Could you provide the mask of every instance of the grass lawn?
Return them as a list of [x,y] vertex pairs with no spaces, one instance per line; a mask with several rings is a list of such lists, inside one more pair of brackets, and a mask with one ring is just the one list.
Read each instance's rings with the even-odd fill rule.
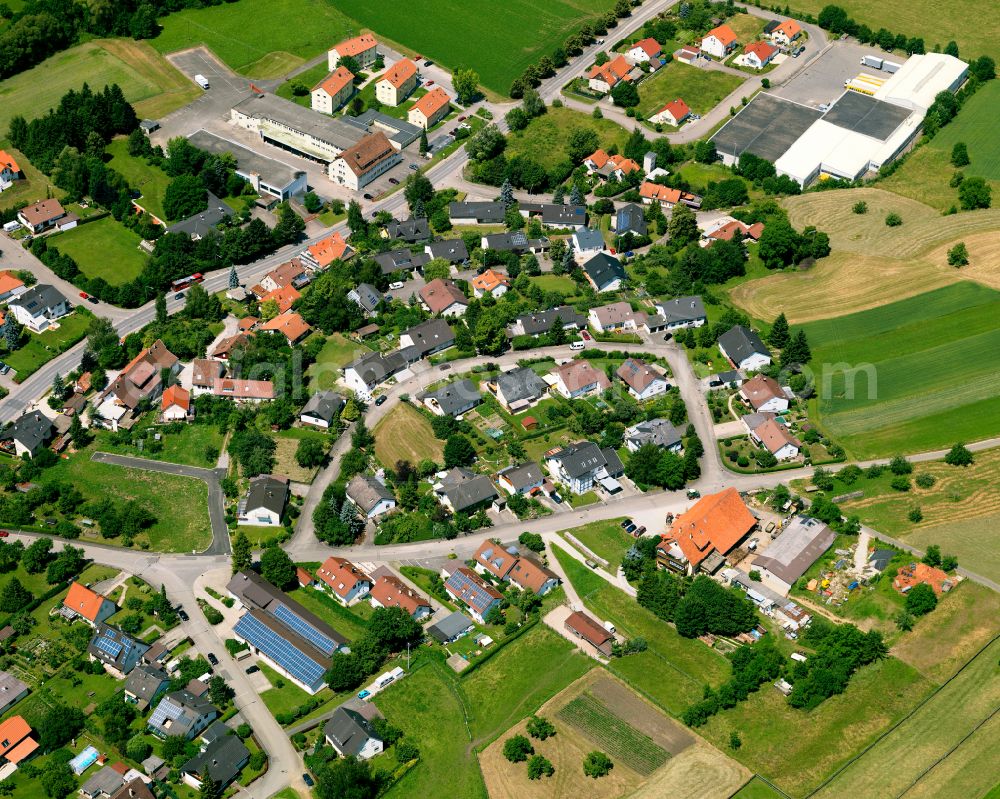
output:
[[588,506],[599,502],[599,498],[594,491],[589,491],[582,494],[570,494],[568,500],[571,507],[575,508]]
[[379,422],[373,432],[376,439],[375,454],[384,465],[391,466],[400,460],[407,460],[413,464],[418,464],[421,460],[428,459],[438,463],[443,463],[444,443],[434,436],[430,423],[414,408],[408,404],[401,403]]
[[736,33],[738,40],[741,44],[745,45],[753,41],[762,33],[766,20],[760,17],[747,13],[736,13],[726,19],[726,24]]
[[350,340],[340,333],[335,333],[328,337],[324,346],[319,353],[316,360],[308,369],[306,374],[309,380],[308,386],[311,391],[320,391],[333,388],[339,375],[340,368],[371,351],[367,346]]
[[84,274],[90,278],[102,278],[113,285],[117,285],[128,282],[140,274],[148,259],[139,248],[141,237],[118,222],[110,215],[98,220],[81,225],[67,232],[56,235],[50,239],[50,244],[75,260]]
[[204,44],[232,69],[249,77],[272,78],[281,76],[310,58],[324,52],[346,36],[346,30],[354,28],[354,34],[361,33],[344,14],[342,9],[322,0],[242,0],[237,4],[225,4],[199,9],[189,9],[171,14],[161,20],[162,32],[150,42],[160,53],[168,53]]
[[108,165],[123,175],[131,186],[142,193],[142,197],[138,202],[148,211],[161,220],[165,220],[166,216],[163,207],[163,198],[167,187],[171,179],[161,168],[147,164],[145,160],[128,154],[126,137],[118,137],[107,146],[107,153],[112,156]]
[[782,799],[783,795],[759,778],[755,777],[735,794],[733,795],[732,799]]
[[134,429],[138,432],[152,426],[160,436],[162,448],[159,452],[151,452],[145,439],[144,447],[140,450],[137,446],[113,445],[110,440],[111,436],[106,431],[97,431],[99,449],[103,451],[198,467],[210,468],[215,466],[216,458],[206,459],[206,450],[211,446],[217,451],[221,450],[223,435],[216,426],[208,424],[187,424],[182,426],[179,432],[166,432],[164,426],[155,424],[156,412],[152,412],[143,419],[138,422]]
[[506,152],[510,158],[515,155],[528,156],[548,169],[567,159],[566,147],[572,133],[579,129],[590,129],[597,133],[600,147],[607,149],[613,145],[622,151],[630,133],[610,119],[594,119],[588,114],[563,107],[559,108],[549,108],[545,115],[533,119],[523,131],[509,134]]
[[362,637],[367,629],[366,620],[371,617],[373,609],[368,602],[360,602],[350,608],[342,607],[329,593],[311,588],[298,588],[290,596],[325,621],[338,632],[350,640],[355,640]]
[[46,363],[73,346],[84,337],[91,318],[90,314],[78,311],[58,321],[58,330],[47,330],[40,334],[28,332],[28,342],[17,350],[3,356],[4,360],[17,372],[14,382],[21,382]]
[[[310,694],[279,674],[264,662],[257,661],[260,670],[267,678],[273,687],[262,692],[259,696],[273,716],[292,712],[298,707],[310,699]],[[328,688],[324,688],[317,696],[331,693]]]
[[304,85],[310,90],[329,74],[328,63],[325,60],[297,75],[293,78],[281,84],[275,92],[279,96],[308,108],[311,108],[311,92],[297,96],[292,92],[293,85],[300,83]]
[[729,73],[714,70],[702,69],[677,61],[673,61],[639,85],[641,102],[638,107],[643,119],[647,119],[655,113],[667,103],[677,98],[683,99],[695,114],[705,114],[742,83],[742,79]]
[[[10,188],[0,194],[0,210],[12,207],[22,202],[31,203],[48,197],[63,198],[64,192],[53,185],[48,177],[35,168],[24,154],[12,147],[8,141],[2,138],[6,133],[6,127],[0,127],[0,147],[13,157],[17,162],[25,176],[24,180],[19,180]],[[3,89],[0,89],[0,97],[3,97]]]
[[[385,105],[378,108],[379,112],[400,120],[407,120],[409,110],[417,100],[429,91],[425,88],[419,85],[406,100],[396,107]],[[381,75],[377,75],[362,88],[359,95],[365,102],[366,108],[371,108],[373,103],[377,101],[375,86]]]
[[275,436],[275,441],[277,446],[275,454],[276,459],[275,472],[286,476],[294,482],[311,483],[317,472],[319,467],[307,468],[300,466],[295,457],[299,441],[307,438],[320,440],[327,449],[330,443],[330,436],[324,432],[302,428],[292,428],[280,431]]
[[616,573],[624,555],[634,542],[633,538],[626,533],[620,525],[622,518],[594,522],[564,532],[571,534],[594,553],[608,561],[608,570],[612,575]]

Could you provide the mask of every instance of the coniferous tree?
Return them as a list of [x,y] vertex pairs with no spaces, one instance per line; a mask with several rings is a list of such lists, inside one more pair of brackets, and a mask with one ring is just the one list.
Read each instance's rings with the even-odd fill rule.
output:
[[768,343],[772,346],[781,349],[787,346],[790,338],[789,326],[784,312],[782,311],[774,321],[768,339]]

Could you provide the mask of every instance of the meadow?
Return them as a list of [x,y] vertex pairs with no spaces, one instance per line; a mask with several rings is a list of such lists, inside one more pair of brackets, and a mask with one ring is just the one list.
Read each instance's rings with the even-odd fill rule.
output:
[[443,460],[444,442],[435,437],[428,421],[418,411],[408,404],[400,404],[378,423],[373,432],[376,440],[375,453],[380,462],[390,467],[400,460],[406,460],[415,465],[426,458],[440,464]]
[[564,107],[560,108],[549,108],[545,115],[533,119],[525,130],[509,134],[506,152],[508,156],[520,155],[530,157],[548,169],[567,159],[566,146],[572,133],[579,129],[591,129],[597,133],[600,147],[606,149],[614,145],[621,152],[630,134],[615,122],[605,119],[595,119],[586,114]]
[[57,330],[47,330],[40,334],[28,332],[27,342],[18,349],[3,356],[6,363],[16,371],[15,382],[20,383],[42,366],[83,339],[91,319],[91,315],[77,312],[61,319]]
[[121,174],[127,181],[131,187],[139,191],[142,196],[138,201],[141,206],[161,220],[166,220],[166,215],[163,209],[163,197],[171,179],[161,167],[150,165],[143,159],[128,154],[126,137],[118,137],[106,147],[107,154],[111,156],[108,166]]
[[29,204],[45,198],[53,197],[61,200],[66,193],[55,187],[51,180],[32,165],[24,154],[12,147],[8,141],[2,138],[5,132],[0,128],[0,149],[4,150],[16,160],[24,175],[24,179],[18,181],[0,195],[0,210],[13,207],[23,202]]
[[678,98],[683,99],[695,114],[704,114],[716,105],[743,82],[740,77],[725,72],[699,68],[677,61],[673,61],[642,82],[639,87],[641,101],[638,109],[643,119],[647,119],[669,102]]
[[622,518],[592,522],[569,531],[573,536],[592,552],[608,562],[607,570],[612,574],[617,573],[618,568],[625,554],[635,541],[620,525]]
[[110,216],[80,225],[69,231],[50,238],[50,244],[76,261],[81,271],[89,278],[102,278],[113,285],[129,282],[140,274],[147,261],[147,256],[138,248],[142,238]]
[[1000,310],[1000,293],[973,283],[961,283],[870,310],[804,325],[811,347],[819,397],[811,401],[820,425],[856,458],[890,455],[900,451],[917,452],[945,447],[957,440],[977,440],[1000,433],[1000,374],[986,355],[1000,347],[1000,331],[994,323]]
[[342,333],[333,333],[326,340],[315,361],[308,369],[306,373],[311,391],[324,390],[334,388],[341,368],[357,358],[371,351],[366,345],[349,340]]

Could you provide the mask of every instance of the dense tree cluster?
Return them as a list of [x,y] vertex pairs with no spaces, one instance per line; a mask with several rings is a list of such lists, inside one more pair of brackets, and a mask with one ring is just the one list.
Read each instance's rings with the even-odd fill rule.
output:
[[695,727],[704,725],[709,718],[721,710],[734,707],[739,701],[744,701],[763,684],[775,679],[781,672],[784,660],[783,656],[775,647],[771,639],[766,637],[752,645],[741,647],[730,655],[732,674],[729,680],[715,690],[706,686],[703,699],[690,707],[682,714],[682,720],[690,726]]
[[376,608],[369,621],[365,635],[352,642],[350,654],[338,653],[332,657],[330,669],[326,672],[325,680],[333,691],[338,692],[355,689],[370,675],[380,668],[389,654],[405,650],[407,645],[413,646],[419,643],[423,635],[422,627],[403,608]]
[[835,625],[821,618],[814,619],[803,635],[803,642],[816,651],[804,662],[796,662],[789,679],[794,686],[788,700],[792,707],[810,710],[819,705],[825,698],[844,692],[850,678],[857,669],[886,656],[888,649],[880,632],[873,630],[865,634],[852,624]]

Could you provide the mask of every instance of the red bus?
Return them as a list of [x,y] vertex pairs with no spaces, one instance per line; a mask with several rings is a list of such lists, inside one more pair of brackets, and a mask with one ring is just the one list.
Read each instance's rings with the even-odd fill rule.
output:
[[171,291],[180,291],[187,288],[193,284],[203,282],[204,278],[203,273],[197,273],[172,282],[171,287]]

